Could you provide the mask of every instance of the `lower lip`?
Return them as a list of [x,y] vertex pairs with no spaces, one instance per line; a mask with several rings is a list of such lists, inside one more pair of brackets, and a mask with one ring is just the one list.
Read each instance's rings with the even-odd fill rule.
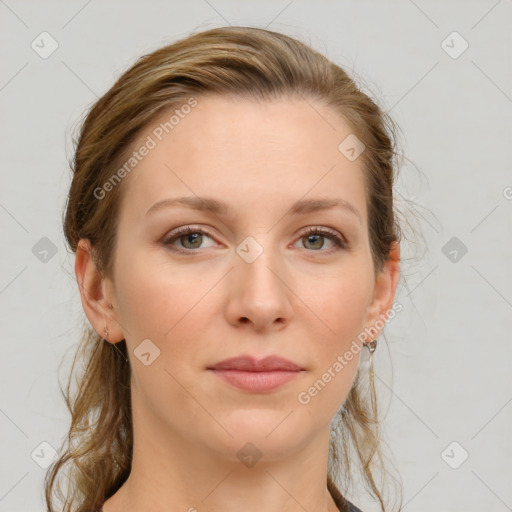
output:
[[215,374],[229,383],[234,386],[247,391],[256,392],[262,392],[274,390],[297,377],[302,372],[298,371],[281,371],[255,372],[235,370],[212,370]]

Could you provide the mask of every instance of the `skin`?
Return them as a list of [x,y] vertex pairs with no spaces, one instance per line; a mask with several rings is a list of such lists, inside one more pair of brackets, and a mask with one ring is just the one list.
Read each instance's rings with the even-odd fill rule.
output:
[[[125,484],[104,504],[104,512],[129,512],[182,510],[268,512],[337,511],[326,485],[331,420],[345,400],[352,385],[360,357],[360,352],[306,406],[298,402],[298,394],[312,385],[343,354],[362,331],[390,313],[399,274],[399,246],[394,244],[388,261],[376,280],[369,245],[367,211],[361,159],[350,162],[337,147],[352,130],[332,109],[318,102],[290,98],[261,102],[212,96],[198,98],[198,104],[124,179],[113,277],[100,276],[94,265],[88,240],[80,240],[75,269],[84,311],[95,330],[104,338],[107,324],[110,344],[126,339],[130,356],[134,436],[134,454],[131,474]],[[230,386],[205,368],[224,359],[249,354],[259,358],[274,353],[298,363],[305,369],[297,378],[272,392],[252,393]],[[228,202],[231,213],[223,216],[182,207],[161,209],[146,217],[145,213],[156,201],[177,196],[205,196]],[[315,198],[342,198],[358,209],[360,216],[338,208],[302,214],[285,215],[295,200]],[[340,249],[329,238],[309,239],[303,232],[307,226],[331,228],[346,237],[349,246]],[[257,240],[264,252],[249,264],[235,250],[248,235]],[[163,239],[177,227],[190,225],[210,231],[197,240],[186,235],[166,246]],[[147,338],[160,349],[160,355],[146,367],[133,352]],[[250,468],[237,459],[237,451],[251,441],[263,456]],[[133,147],[138,148],[155,127],[169,116],[168,112],[145,129]],[[189,251],[185,255],[172,251],[172,247]]]

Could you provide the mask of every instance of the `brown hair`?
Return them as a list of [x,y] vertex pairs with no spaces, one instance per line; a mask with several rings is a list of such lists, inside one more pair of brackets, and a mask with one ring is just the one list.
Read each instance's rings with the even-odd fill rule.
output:
[[[66,240],[74,254],[81,238],[90,239],[96,266],[103,275],[112,276],[119,206],[123,188],[121,182],[99,201],[95,192],[108,181],[124,160],[136,136],[161,113],[185,104],[191,97],[198,98],[205,94],[234,95],[244,98],[264,100],[294,96],[323,102],[345,119],[355,135],[367,146],[361,157],[366,184],[370,245],[376,274],[389,257],[392,243],[400,238],[393,202],[393,189],[396,151],[396,125],[370,97],[361,91],[345,71],[302,42],[282,34],[258,28],[224,27],[193,34],[138,59],[90,109],[82,123],[71,166],[73,173],[63,221]],[[130,395],[130,368],[125,339],[116,344],[107,343],[89,326],[85,326],[83,337],[76,351],[64,398],[72,416],[66,447],[48,470],[45,481],[45,496],[49,512],[55,512],[53,492],[58,492],[63,501],[63,512],[89,512],[99,507],[120,488],[130,473],[132,457],[133,437]],[[343,468],[343,487],[351,480],[352,450],[368,491],[385,508],[382,488],[375,482],[375,471],[379,466],[385,474],[381,453],[381,439],[373,379],[366,384],[359,371],[340,414],[339,439],[331,441],[329,470],[327,486],[333,497],[341,495],[336,483],[339,468]],[[78,389],[72,395],[70,386],[77,359],[88,363],[77,379]],[[63,495],[58,476],[68,462],[69,466],[67,493]]]

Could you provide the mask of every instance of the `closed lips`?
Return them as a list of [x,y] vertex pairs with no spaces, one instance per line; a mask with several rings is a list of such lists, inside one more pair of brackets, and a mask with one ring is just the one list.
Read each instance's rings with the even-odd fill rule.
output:
[[291,361],[277,356],[269,356],[263,359],[259,360],[249,356],[241,356],[224,360],[208,368],[212,370],[221,370],[226,371],[233,370],[249,372],[261,372],[284,371],[293,371],[297,372],[303,370],[303,368]]

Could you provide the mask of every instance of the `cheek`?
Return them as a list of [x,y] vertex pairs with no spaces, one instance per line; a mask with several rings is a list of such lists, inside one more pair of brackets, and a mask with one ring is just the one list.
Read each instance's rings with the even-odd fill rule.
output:
[[[133,255],[124,264],[120,262],[116,288],[119,296],[120,316],[122,325],[127,331],[126,339],[132,351],[142,340],[149,338],[161,349],[172,353],[173,358],[179,352],[186,352],[194,349],[190,342],[198,339],[198,333],[207,328],[208,317],[204,309],[215,294],[214,285],[218,277],[192,270],[188,271],[182,267],[170,264],[166,260],[141,251],[140,256]],[[173,339],[180,339],[180,344],[172,343]]]
[[312,368],[312,378],[302,390],[303,394],[298,397],[301,404],[309,404],[306,410],[324,411],[327,416],[334,415],[349,393],[358,368],[361,352],[361,341],[357,338],[363,330],[367,308],[373,291],[373,281],[369,266],[364,264],[364,260],[345,266],[338,271],[320,279],[304,280],[297,294],[307,306],[298,314],[311,342],[311,353],[314,357],[315,364]]
[[365,319],[373,290],[373,284],[367,268],[363,265],[353,265],[349,267],[343,267],[342,271],[332,275],[322,285],[317,287],[315,292],[304,289],[304,294],[309,298],[303,302],[311,305],[311,309],[321,321],[316,323],[322,324],[320,328],[321,338],[329,342],[327,350],[333,350],[333,345],[339,349],[349,345],[361,333],[364,328]]
[[[132,385],[138,395],[142,396],[157,414],[161,404],[158,397],[172,397],[172,403],[179,408],[190,406],[180,384],[187,381],[187,389],[194,390],[194,378],[201,362],[198,352],[199,341],[207,330],[210,319],[206,310],[209,306],[208,299],[214,295],[208,291],[212,289],[215,279],[197,278],[198,272],[187,272],[152,258],[146,253],[144,257],[131,257],[126,269],[119,268],[119,285],[117,286],[122,325],[126,328],[126,340],[133,368]],[[158,348],[159,352],[150,345],[144,345],[159,354],[147,367],[138,360],[139,346],[147,338]]]
[[369,287],[361,280],[354,283],[351,279],[340,280],[336,285],[329,285],[328,299],[318,303],[317,310],[322,312],[321,318],[328,329],[323,325],[317,332],[312,334],[313,338],[322,341],[312,345],[315,361],[311,378],[301,390],[298,400],[300,404],[320,417],[332,418],[345,401],[352,386],[359,364],[361,353],[361,342],[357,337],[363,330],[366,307],[369,295]]

